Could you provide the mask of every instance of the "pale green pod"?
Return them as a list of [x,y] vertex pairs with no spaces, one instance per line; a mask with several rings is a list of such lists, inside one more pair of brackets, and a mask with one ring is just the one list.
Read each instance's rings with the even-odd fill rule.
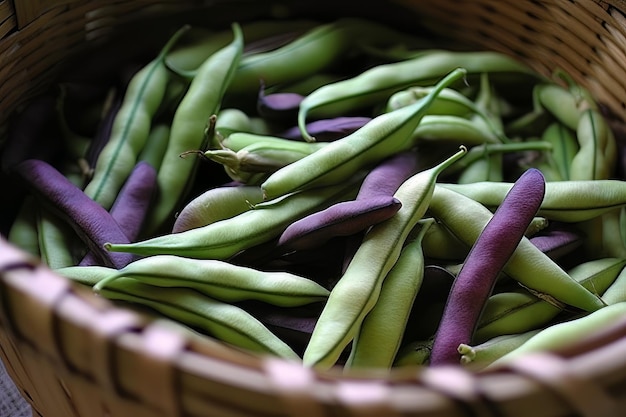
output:
[[12,223],[7,236],[7,240],[19,248],[36,257],[40,257],[39,245],[39,241],[37,229],[37,208],[33,196],[27,196],[22,203],[18,212]]
[[584,338],[619,320],[623,320],[626,315],[626,302],[621,302],[615,304],[609,305],[596,311],[568,321],[555,324],[545,328],[532,337],[520,346],[492,363],[487,369],[499,366],[507,363],[524,354],[529,354],[534,352],[547,351],[563,348],[575,343]]
[[167,288],[185,288],[197,290],[210,297],[224,301],[233,302],[253,299],[284,307],[297,306],[325,300],[330,292],[312,280],[288,272],[272,271],[263,271],[253,268],[235,265],[224,261],[214,260],[203,260],[167,255],[155,255],[134,261],[110,276],[94,284],[94,291],[100,292],[116,280],[123,277],[135,279],[146,284]]
[[121,278],[111,282],[108,288],[104,288],[100,294],[106,298],[128,302],[150,308],[173,320],[214,337],[227,344],[259,353],[268,353],[291,360],[299,360],[299,356],[284,342],[259,321],[244,310],[234,305],[213,299],[199,292],[183,288],[162,288],[145,284],[130,278]]
[[424,275],[424,256],[422,248],[422,241],[424,234],[434,221],[430,219],[418,225],[419,230],[414,239],[404,246],[396,262],[383,281],[379,296],[374,306],[365,318],[353,341],[349,358],[345,366],[349,368],[391,368],[399,348],[414,300],[421,286]]

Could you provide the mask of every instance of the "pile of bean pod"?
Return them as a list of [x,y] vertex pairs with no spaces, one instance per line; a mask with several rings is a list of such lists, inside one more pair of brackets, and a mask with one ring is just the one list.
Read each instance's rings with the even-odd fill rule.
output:
[[548,79],[501,53],[445,46],[359,17],[329,21],[259,21],[218,29],[182,26],[152,58],[119,70],[111,82],[61,79],[48,93],[34,99],[15,116],[2,155],[2,169],[22,183],[26,192],[7,236],[11,242],[38,257],[53,270],[102,296],[151,315],[172,319],[192,331],[255,354],[272,354],[316,368],[389,368],[403,366],[457,364],[479,370],[526,351],[557,348],[626,313],[626,189],[620,156],[623,146],[590,94],[561,72]]

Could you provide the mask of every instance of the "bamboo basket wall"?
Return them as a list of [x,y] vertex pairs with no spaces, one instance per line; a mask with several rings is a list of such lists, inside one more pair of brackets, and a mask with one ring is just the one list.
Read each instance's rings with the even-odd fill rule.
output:
[[[311,416],[418,416],[422,417],[491,416],[523,417],[622,416],[626,407],[626,318],[563,351],[526,356],[506,367],[476,374],[456,367],[398,369],[390,374],[365,373],[346,376],[334,370],[319,372],[273,358],[258,357],[197,338],[165,322],[144,320],[138,313],[122,309],[77,288],[0,238],[0,353],[8,371],[37,416],[54,417]],[[626,122],[626,4],[621,0],[442,0],[436,1],[402,0],[361,5],[374,16],[409,19],[478,46],[510,54],[548,77],[556,67],[564,69],[593,94],[616,124]],[[114,37],[122,26],[131,26],[144,34],[159,24],[142,24],[155,16],[190,16],[199,8],[214,10],[211,14],[217,20],[229,2],[146,0],[0,0],[0,134],[13,112],[47,86],[71,58]],[[291,2],[253,2],[237,8],[238,18],[248,19],[288,10]],[[298,6],[301,14],[336,9],[320,1]],[[11,215],[10,204],[3,203],[3,218]],[[404,6],[412,13],[393,13]],[[136,48],[144,48],[137,37]]]

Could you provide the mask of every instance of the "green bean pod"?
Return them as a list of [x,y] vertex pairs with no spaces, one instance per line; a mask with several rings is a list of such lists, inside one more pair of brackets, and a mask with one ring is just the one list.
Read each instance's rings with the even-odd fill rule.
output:
[[122,277],[133,278],[143,283],[166,288],[187,288],[199,291],[210,297],[224,301],[232,302],[253,299],[284,307],[298,306],[327,299],[329,291],[312,280],[286,272],[263,271],[218,260],[202,260],[169,255],[155,255],[134,261],[94,285],[93,290],[99,293],[113,281]]
[[153,117],[157,111],[165,94],[169,78],[169,73],[163,62],[165,56],[188,27],[186,26],[173,35],[157,57],[135,74],[129,84],[120,108],[116,115],[109,140],[100,153],[95,166],[93,176],[85,188],[85,193],[105,208],[109,209],[113,203],[119,191],[137,162],[137,157],[143,148],[149,135]]
[[533,352],[546,351],[563,348],[582,339],[598,330],[615,322],[623,319],[626,314],[626,302],[621,302],[607,306],[601,309],[572,320],[552,325],[543,329],[520,346],[492,363],[487,369],[496,367],[506,363],[524,354],[528,354]]
[[252,209],[230,218],[176,234],[168,234],[129,244],[117,244],[113,242],[104,245],[107,250],[148,255],[169,254],[204,259],[227,259],[243,250],[268,241],[279,236],[286,227],[295,220],[329,205],[333,202],[353,198],[356,194],[356,186],[353,179],[332,187],[325,187],[288,195],[283,198],[255,205]]
[[424,256],[421,243],[425,232],[434,221],[430,219],[417,226],[419,230],[414,239],[404,246],[396,262],[383,281],[379,296],[374,306],[365,318],[353,341],[350,355],[346,364],[348,368],[362,367],[391,368],[399,348],[414,300],[421,286],[424,275]]
[[493,153],[473,162],[461,172],[457,180],[458,184],[463,184],[486,181],[495,182],[499,182],[503,181],[503,167],[502,154],[498,153]]
[[[357,18],[342,18],[333,22],[316,26],[287,44],[276,49],[265,52],[251,54],[244,57],[238,67],[232,83],[229,88],[229,92],[258,92],[259,83],[262,79],[268,86],[296,81],[318,73],[356,49],[355,46],[362,44],[384,45],[412,39],[410,37],[373,21]],[[299,65],[292,65],[295,61]]]
[[570,129],[575,130],[579,122],[581,115],[581,111],[580,98],[575,95],[570,89],[561,86],[554,83],[542,83],[537,85],[533,89],[533,98],[537,107],[541,106],[557,119],[557,121]]
[[[523,285],[539,293],[548,295],[563,303],[588,311],[594,311],[604,306],[600,298],[595,295],[569,276],[562,268],[524,237],[504,268],[505,273]],[[489,222],[493,214],[481,204],[471,199],[444,187],[436,186],[429,209],[431,215],[443,223],[460,239],[470,245],[477,239],[485,225]]]
[[609,305],[618,303],[622,302],[626,302],[626,268],[623,268],[619,273],[615,280],[606,290],[602,295],[602,298],[605,303]]
[[240,27],[233,23],[234,38],[230,44],[213,54],[202,64],[177,109],[172,121],[170,139],[157,178],[159,191],[154,205],[146,220],[146,229],[148,234],[153,234],[165,224],[173,219],[173,215],[189,186],[198,162],[196,158],[181,158],[181,154],[190,151],[202,149],[206,140],[205,127],[210,117],[218,112],[225,91],[231,80],[243,50],[243,39]]
[[[626,206],[626,182],[617,180],[585,180],[572,181],[546,182],[546,193],[538,214],[550,220],[575,223],[595,218],[614,209]],[[500,203],[513,184],[506,182],[479,182],[470,184],[438,183],[439,186],[463,195],[477,202],[490,209],[495,209]]]
[[301,189],[338,183],[354,173],[394,154],[411,148],[410,135],[415,129],[440,90],[464,76],[466,70],[458,68],[445,77],[426,97],[412,105],[374,118],[352,134],[330,143],[323,148],[306,157],[284,167],[272,174],[261,185],[267,200]]
[[293,360],[299,360],[299,356],[284,342],[259,321],[244,310],[234,305],[213,299],[197,291],[181,288],[162,288],[145,284],[134,279],[122,277],[114,281],[100,292],[103,297],[114,300],[124,301],[150,308],[175,321],[192,328],[197,329],[228,344],[260,353],[269,353],[282,358]]
[[[531,291],[521,290],[515,291],[498,293],[491,296],[488,301],[477,328],[474,338],[474,343],[481,343],[489,339],[508,333],[519,333],[539,328],[546,325],[565,309],[551,298],[541,298],[541,294],[534,295]],[[604,292],[614,283],[626,264],[626,258],[601,258],[584,262],[567,271],[570,276],[591,292],[603,297]]]
[[316,117],[329,117],[333,115],[341,115],[356,108],[360,108],[373,105],[385,100],[393,93],[414,85],[428,85],[458,67],[466,68],[467,74],[477,74],[485,72],[502,72],[529,73],[527,68],[505,55],[493,52],[470,52],[434,51],[409,60],[379,65],[365,71],[354,77],[321,87],[307,96],[300,105],[298,117],[298,124],[302,132],[303,137],[311,139],[306,130],[306,121],[309,113],[315,113]]
[[580,146],[570,165],[570,178],[573,180],[603,180],[612,178],[617,159],[617,145],[611,129],[607,122],[598,110],[588,109],[581,114],[576,130],[576,137]]
[[365,317],[375,305],[380,293],[382,282],[396,262],[407,236],[426,212],[434,189],[437,176],[465,154],[466,149],[462,147],[460,151],[434,167],[416,174],[405,181],[397,190],[394,196],[402,202],[402,207],[393,217],[375,225],[367,232],[361,244],[349,263],[344,273],[332,290],[328,300],[320,315],[303,356],[303,365],[324,368],[328,368],[335,364],[341,353],[352,340],[359,330]]

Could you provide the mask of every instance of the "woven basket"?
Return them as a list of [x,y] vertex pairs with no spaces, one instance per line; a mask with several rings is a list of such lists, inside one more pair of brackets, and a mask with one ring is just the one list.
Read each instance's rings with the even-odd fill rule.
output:
[[[10,375],[33,408],[33,415],[53,417],[302,416],[402,416],[617,417],[626,414],[626,318],[563,351],[526,356],[505,367],[476,374],[459,367],[405,368],[382,374],[371,372],[346,375],[337,370],[318,372],[287,361],[253,355],[193,336],[166,322],[147,320],[137,312],[122,309],[72,285],[0,238],[0,353]],[[460,0],[404,1],[361,4],[363,14],[438,30],[466,43],[510,54],[548,77],[557,67],[565,70],[590,91],[616,122],[626,122],[626,3],[622,0]],[[232,2],[165,0],[0,0],[0,126],[4,127],[12,112],[44,89],[73,57],[128,30],[145,35],[133,37],[132,50],[152,47],[141,39],[153,39],[158,46],[161,24],[194,17],[198,8],[208,9],[212,20],[247,19],[289,12],[290,2]],[[348,6],[318,2],[295,2],[300,14],[349,14]],[[3,183],[2,219],[12,216],[10,185]]]

